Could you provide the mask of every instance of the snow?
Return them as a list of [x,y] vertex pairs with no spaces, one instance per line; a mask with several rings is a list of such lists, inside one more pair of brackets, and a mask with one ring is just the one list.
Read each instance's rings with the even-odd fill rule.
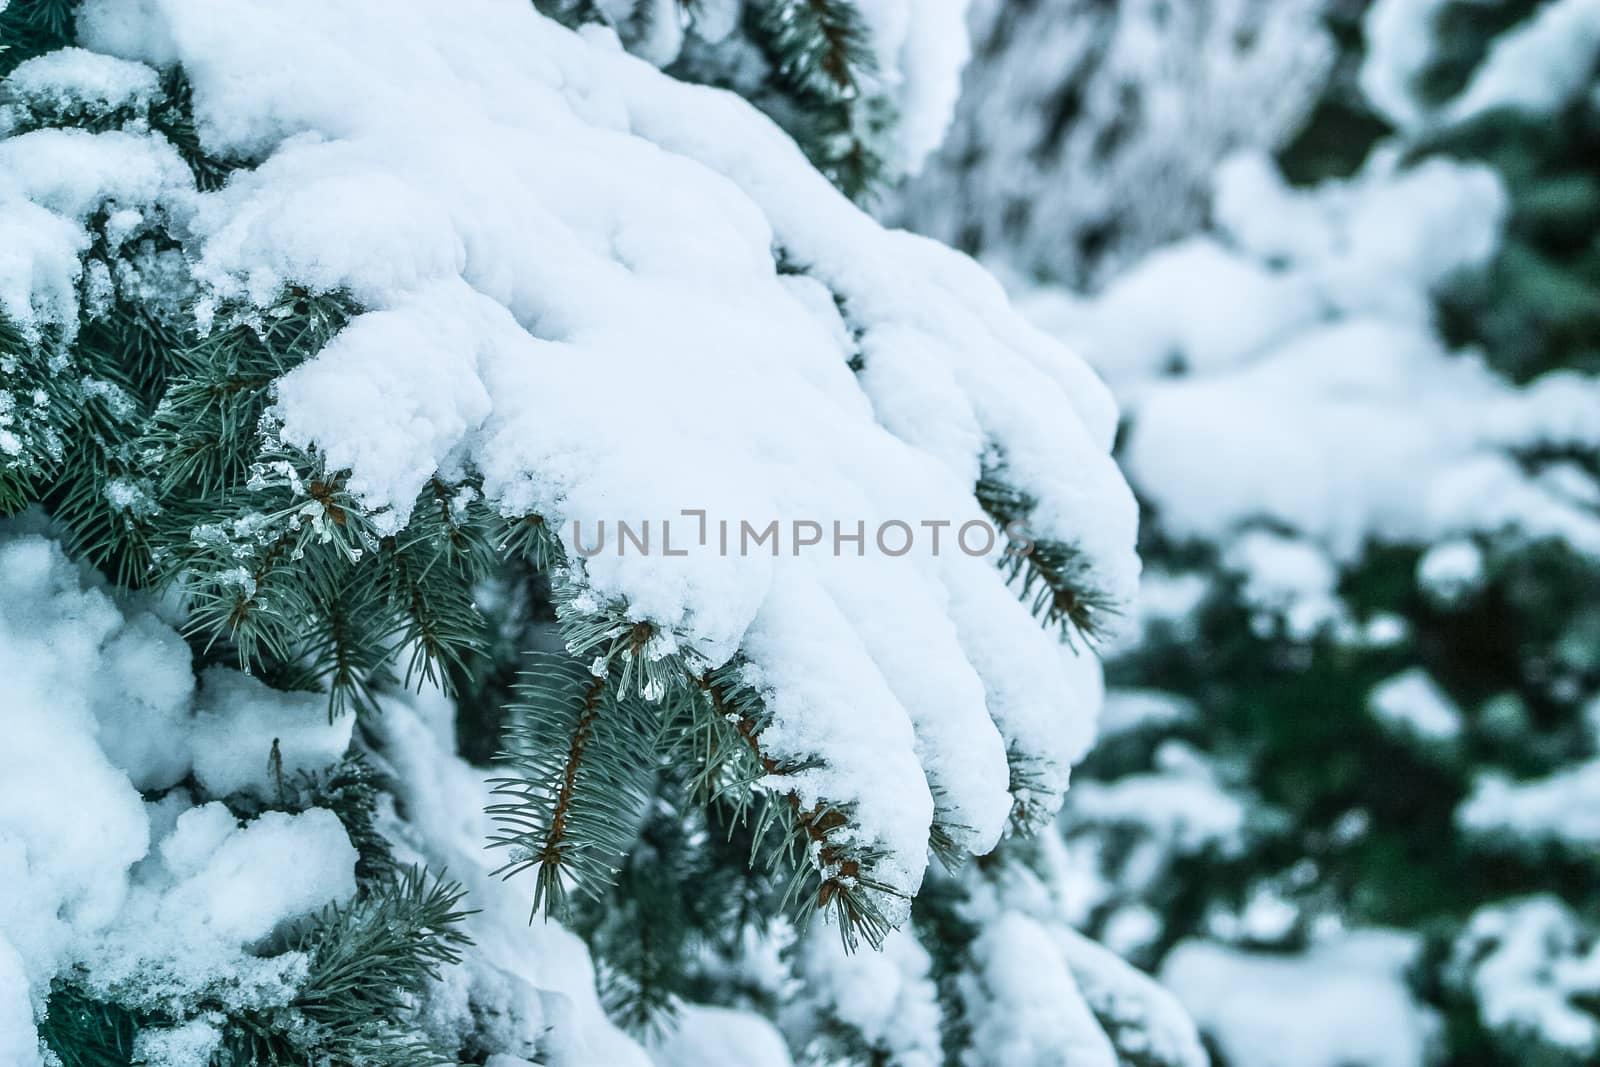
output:
[[161,742],[179,738],[194,695],[187,648],[171,629],[148,613],[123,607],[67,559],[57,544],[33,530],[42,525],[29,516],[0,528],[0,671],[9,687],[0,718],[10,742],[0,750],[0,878],[9,890],[0,900],[0,1018],[21,1023],[3,1028],[7,1040],[24,1048],[14,1062],[29,1063],[34,1045],[33,1023],[54,978],[77,963],[92,987],[154,1010],[171,1012],[180,1024],[202,996],[242,1008],[284,1004],[304,975],[304,959],[295,953],[258,956],[254,948],[276,930],[353,894],[356,854],[336,816],[322,809],[295,816],[273,811],[243,826],[222,804],[195,807],[181,786],[156,803],[144,803],[134,782],[168,784],[187,773],[187,749],[165,751]]
[[[1199,235],[1153,252],[1132,271],[1117,278],[1091,306],[1072,300],[1059,290],[1045,290],[1026,299],[1022,307],[1044,328],[1070,336],[1078,317],[1091,313],[1095,328],[1091,356],[1114,387],[1149,378],[1218,371],[1243,362],[1264,345],[1317,317],[1321,310],[1315,291],[1305,278],[1274,271],[1236,255],[1214,239]],[[1262,314],[1239,314],[1241,304]]]
[[881,952],[848,954],[835,930],[814,928],[798,943],[795,970],[797,986],[793,999],[780,1010],[780,1021],[791,1045],[803,1059],[818,1030],[838,1025],[845,1027],[894,1067],[937,1067],[943,1060],[940,1042],[941,1013],[930,972],[932,959],[908,930],[896,931],[887,937]]
[[1417,949],[1413,936],[1389,930],[1360,930],[1315,946],[1303,955],[1251,953],[1200,940],[1178,944],[1164,964],[1160,977],[1235,1067],[1342,1067],[1358,1063],[1366,1067],[1423,1067],[1435,1024],[1425,1010],[1411,999],[1403,975]]
[[1600,3],[1595,0],[1554,0],[1539,8],[1529,19],[1498,37],[1462,93],[1448,106],[1447,116],[1454,121],[1466,120],[1498,108],[1508,108],[1536,115],[1551,114],[1589,86],[1600,46]]
[[164,208],[178,213],[185,206],[182,192],[193,183],[187,165],[163,137],[116,131],[90,133],[82,129],[40,129],[0,141],[0,189],[79,222],[109,201],[127,209],[161,202]]
[[134,786],[142,791],[160,790],[180,782],[190,770],[190,739],[186,731],[190,725],[194,684],[190,651],[186,643],[165,623],[146,613],[128,618],[120,631],[102,646],[99,667],[104,683],[94,707],[100,747],[115,766],[127,772]]
[[1156,690],[1113,688],[1107,691],[1098,722],[1098,737],[1101,742],[1140,730],[1167,728],[1195,720],[1200,713],[1193,702],[1183,697]]
[[160,92],[157,72],[149,65],[121,60],[78,48],[63,48],[20,63],[5,80],[5,103],[0,104],[0,133],[15,124],[15,120],[29,112],[49,114],[80,110],[88,117],[105,117],[121,109],[142,114]]
[[1055,926],[1050,930],[1085,999],[1101,1023],[1115,1034],[1119,1051],[1125,1060],[1160,1063],[1175,1067],[1208,1067],[1209,1060],[1193,1022],[1172,994],[1103,947],[1066,926]]
[[1227,569],[1244,577],[1240,600],[1254,612],[1252,623],[1269,633],[1275,620],[1281,620],[1288,638],[1302,642],[1344,619],[1344,609],[1337,595],[1338,571],[1331,559],[1322,550],[1304,541],[1265,530],[1248,530],[1229,546],[1222,562]]
[[0,311],[30,339],[38,337],[42,326],[52,325],[66,327],[69,338],[75,330],[77,303],[76,284],[82,270],[78,256],[89,246],[89,237],[79,226],[36,205],[13,197],[0,177]]
[[1047,928],[1036,920],[1017,912],[1003,912],[984,925],[971,950],[974,961],[973,972],[962,977],[962,993],[972,1025],[970,1052],[965,1062],[970,1067],[1051,1067],[1067,1062],[1079,1067],[1117,1067],[1118,1059],[1112,1044],[1100,1028]]
[[856,0],[855,6],[865,24],[868,40],[876,57],[877,76],[883,83],[896,116],[889,137],[888,168],[894,178],[915,173],[943,140],[961,90],[961,74],[970,53],[965,18],[971,0]]
[[[942,140],[953,112],[969,50],[965,16],[970,0],[856,0],[852,5],[860,20],[861,38],[870,59],[859,73],[859,93],[882,99],[888,116],[874,139],[884,158],[889,181],[916,172]],[[746,58],[756,47],[748,40],[728,41],[738,28],[743,13],[741,0],[701,0],[688,4],[666,0],[597,0],[596,6],[621,36],[621,41],[599,25],[585,26],[582,33],[594,41],[614,45],[624,43],[630,52],[656,66],[667,67],[684,55],[687,36],[725,46],[717,55],[698,54],[695,58],[718,69],[707,80],[717,84],[749,82],[744,66],[766,66],[766,60]],[[773,13],[791,18],[793,5],[783,5]]]
[[1600,1018],[1580,1006],[1600,993],[1600,950],[1588,944],[1578,918],[1554,896],[1538,895],[1482,908],[1473,915],[1452,951],[1450,972],[1456,984],[1468,990],[1476,1001],[1481,1022],[1516,1048],[1531,1040],[1586,1059],[1600,1052]]
[[135,1062],[151,1067],[189,1067],[209,1063],[222,1038],[222,1034],[204,1021],[196,1020],[170,1030],[144,1031],[137,1035],[133,1051]]
[[1514,848],[1534,849],[1551,844],[1563,846],[1582,856],[1600,845],[1600,760],[1590,760],[1562,770],[1548,777],[1516,782],[1494,772],[1481,775],[1456,813],[1457,824],[1467,833],[1496,840]]
[[148,848],[148,830],[138,793],[95,743],[94,703],[102,697],[98,667],[101,647],[119,631],[123,619],[106,594],[82,588],[78,574],[53,543],[33,534],[0,540],[0,674],[7,678],[8,695],[0,710],[8,741],[0,750],[0,878],[9,889],[0,899],[0,943],[9,943],[36,1004],[41,1003],[50,977],[70,958],[76,938],[110,922],[122,906],[127,887],[124,871]]
[[1069,819],[1074,823],[1104,827],[1110,825],[1135,826],[1158,843],[1161,851],[1191,854],[1213,847],[1225,852],[1236,847],[1246,814],[1241,799],[1224,789],[1213,771],[1199,755],[1180,742],[1166,741],[1156,753],[1157,768],[1154,772],[1124,775],[1112,781],[1082,780],[1075,783],[1069,798]]
[[[78,283],[84,272],[79,258],[92,244],[85,222],[102,207],[114,207],[103,226],[103,236],[113,252],[138,232],[147,212],[157,211],[181,234],[191,206],[192,179],[186,165],[165,138],[132,129],[93,134],[80,129],[42,129],[0,139],[0,309],[32,342],[42,338],[46,327],[55,327],[62,346],[73,340],[78,324]],[[54,91],[76,98],[109,91],[108,83],[133,77],[123,68],[114,76],[78,55],[61,64],[45,67],[34,87],[49,79]],[[18,68],[27,76],[28,63]]]
[[[402,526],[425,479],[476,471],[491,502],[507,515],[542,513],[569,543],[605,523],[680,520],[683,509],[704,509],[712,522],[864,524],[979,521],[971,490],[987,458],[1001,457],[1009,481],[1039,500],[1029,526],[1080,548],[1097,588],[1124,604],[1136,585],[1135,504],[1108,454],[1117,414],[1107,391],[1084,364],[1013,315],[999,286],[966,258],[911,235],[886,231],[837,194],[770,122],[732,95],[678,83],[618,49],[605,30],[573,35],[512,0],[475,0],[463,5],[178,0],[153,6],[88,2],[81,27],[85,44],[129,61],[180,60],[192,82],[199,133],[209,151],[260,161],[215,194],[168,191],[167,148],[154,139],[7,141],[20,174],[52,173],[60,189],[29,179],[23,191],[72,216],[106,187],[167,199],[186,224],[205,314],[230,299],[266,304],[287,284],[349,289],[370,311],[278,385],[278,433],[353,470],[350,487],[383,533]],[[1007,817],[1007,746],[1045,768],[1055,790],[1089,737],[1093,712],[1064,685],[1061,666],[1000,678],[1047,655],[1035,623],[1009,599],[990,561],[920,540],[910,558],[829,553],[723,556],[708,543],[674,559],[607,549],[575,575],[598,598],[654,623],[694,662],[717,665],[742,650],[776,717],[762,744],[782,762],[821,762],[784,783],[853,810],[867,843],[887,852],[882,877],[900,894],[918,887],[933,810],[976,852],[993,846]],[[959,63],[947,31],[962,5],[944,2],[913,19],[905,2],[867,5],[875,46],[894,51],[908,108],[906,162],[925,149]],[[774,248],[813,284],[809,288],[777,274]],[[858,379],[848,367],[853,342],[869,367]],[[818,311],[836,298],[845,321]]]
[[218,802],[191,809],[179,817],[170,837],[161,843],[159,855],[174,884],[164,888],[152,914],[142,917],[152,925],[140,932],[138,945],[123,946],[148,957],[156,951],[191,954],[211,941],[235,947],[259,942],[291,919],[313,914],[330,902],[345,902],[355,893],[354,870],[357,855],[336,815],[324,809],[312,809],[297,815],[269,811],[242,828],[234,825],[232,815]]
[[7,940],[0,936],[0,1056],[4,1062],[21,1067],[40,1067],[42,1061],[39,1057],[27,976],[20,956]]
[[1462,729],[1461,713],[1454,703],[1425,670],[1419,667],[1409,669],[1377,686],[1368,697],[1368,709],[1386,728],[1424,742],[1448,743],[1458,739]]
[[691,1004],[685,1007],[669,1034],[650,1050],[656,1067],[790,1067],[791,1059],[781,1037],[771,1024],[751,1013]]
[[272,690],[262,682],[229,669],[213,667],[204,672],[191,737],[195,777],[208,795],[218,798],[245,792],[268,802],[279,795],[280,789],[336,763],[349,748],[355,715],[330,716],[327,697],[314,693],[291,693]]
[[1421,322],[1429,321],[1428,294],[1459,272],[1483,265],[1497,249],[1506,210],[1506,195],[1494,171],[1483,165],[1433,158],[1409,167],[1399,167],[1394,148],[1386,146],[1375,152],[1359,174],[1346,181],[1327,181],[1306,191],[1288,188],[1263,155],[1238,154],[1223,162],[1215,177],[1214,213],[1221,230],[1258,263],[1280,263],[1313,285],[1322,301],[1346,315],[1369,313]]
[[1502,107],[1538,116],[1555,112],[1589,86],[1596,52],[1600,47],[1600,4],[1592,0],[1551,0],[1535,7],[1530,15],[1495,38],[1486,57],[1477,66],[1467,84],[1454,98],[1434,108],[1416,96],[1417,81],[1434,58],[1433,20],[1445,6],[1446,0],[1380,0],[1368,9],[1363,24],[1368,49],[1359,75],[1361,90],[1378,111],[1403,129],[1415,129],[1442,122],[1465,122]]
[[1474,542],[1464,539],[1452,539],[1430,546],[1418,562],[1417,581],[1419,586],[1435,599],[1446,604],[1455,603],[1477,591],[1484,578],[1484,563],[1483,552]]
[[1386,119],[1402,128],[1414,127],[1425,118],[1426,108],[1415,96],[1415,82],[1432,60],[1434,46],[1433,21],[1449,0],[1378,0],[1366,9],[1362,29],[1367,51],[1358,75],[1359,85],[1368,102]]

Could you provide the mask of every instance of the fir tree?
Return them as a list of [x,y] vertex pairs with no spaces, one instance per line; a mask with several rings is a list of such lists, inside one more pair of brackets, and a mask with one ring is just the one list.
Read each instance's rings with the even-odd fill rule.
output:
[[[541,217],[563,220],[566,243],[501,261],[519,286],[554,263],[589,281],[567,290],[546,276],[542,314],[477,272],[507,223],[449,229],[447,259],[459,263],[402,291],[366,284],[394,265],[422,265],[429,209],[402,208],[353,238],[345,226],[364,207],[402,204],[418,163],[355,158],[397,132],[341,74],[278,99],[248,30],[384,65],[398,53],[314,5],[293,12],[239,3],[229,17],[15,0],[4,11],[1,222],[35,242],[0,306],[0,551],[19,561],[6,579],[24,589],[36,564],[60,594],[15,594],[16,631],[59,603],[143,637],[126,639],[183,675],[156,696],[101,697],[74,735],[133,746],[140,714],[159,718],[166,742],[195,749],[133,758],[90,744],[130,825],[155,843],[107,875],[150,914],[221,929],[222,974],[155,955],[173,946],[124,930],[48,981],[39,1039],[63,1063],[429,1065],[503,1053],[543,1057],[570,1028],[492,954],[462,886],[412,864],[449,851],[478,776],[450,752],[407,764],[417,705],[450,700],[463,750],[500,753],[490,815],[504,868],[535,918],[561,918],[589,939],[612,1019],[642,1034],[666,1031],[689,997],[779,1012],[787,991],[755,995],[733,976],[757,943],[790,945],[784,967],[824,939],[848,968],[916,920],[913,899],[930,849],[950,867],[1048,823],[1089,730],[1081,645],[1110,626],[1135,570],[1132,501],[1110,461],[1111,407],[1098,382],[1013,319],[988,278],[962,259],[883,231],[839,197],[760,116],[559,29],[533,10],[483,3],[460,15],[439,41],[421,31],[430,71],[373,72],[396,92],[436,80],[454,110],[421,124],[482,163],[513,144],[542,152],[539,173],[508,164],[493,203],[515,212],[536,246]],[[707,393],[726,408],[765,402],[768,376],[792,376],[855,451],[830,458],[850,475],[752,467],[774,482],[733,488],[765,493],[826,478],[874,510],[910,483],[965,526],[1000,528],[1035,548],[1000,571],[999,542],[954,562],[865,571],[826,587],[800,565],[727,563],[733,583],[677,577],[667,562],[617,579],[589,558],[567,511],[585,491],[624,510],[658,504],[639,444],[676,447],[700,431],[777,464],[775,448],[724,436],[752,432],[751,412],[707,408],[694,427],[656,422]],[[928,147],[895,138],[906,104],[926,104],[878,67],[880,31],[852,3],[748,4],[731,24],[720,5],[545,5],[569,25],[605,20],[630,46],[674,73],[728,85],[779,118],[827,179],[856,196]],[[747,376],[748,334],[705,337],[752,299],[767,301],[803,337],[796,363]],[[539,458],[543,426],[563,412],[517,409],[520,399],[553,395],[571,365],[609,396],[567,394],[589,436]],[[194,900],[214,855],[282,865],[269,899]],[[638,334],[619,344],[590,330],[668,328],[687,383],[645,407],[656,341]],[[694,324],[676,308],[724,287],[662,278],[662,258],[750,288]],[[381,488],[421,435],[455,435],[393,499]],[[705,245],[686,231],[662,246],[641,207],[725,228]],[[893,419],[898,397],[939,413],[925,424],[970,428],[956,445]],[[943,393],[897,378],[905,356],[938,354]],[[515,101],[516,122],[473,95],[502,75],[533,99]],[[657,48],[672,18],[702,29],[706,50]],[[404,248],[371,255],[342,276],[338,258],[381,232]],[[461,403],[456,413],[407,413],[388,389]],[[313,248],[273,226],[316,226],[330,183],[335,233],[313,233]],[[484,202],[454,163],[444,193],[470,213]],[[620,316],[584,290],[601,276],[634,301]],[[755,47],[761,77],[748,83],[718,50]],[[297,152],[354,154],[331,169],[295,174]],[[345,376],[342,353],[410,361]],[[609,210],[614,250],[575,235]],[[455,796],[428,795],[432,775],[472,778]],[[585,465],[596,444],[628,459],[608,472]],[[60,654],[120,655],[121,644],[68,643]],[[926,671],[941,671],[960,692],[918,693]],[[603,190],[591,151],[616,151],[605,171],[625,184]],[[884,1062],[881,1041],[845,1043],[861,1062]],[[477,394],[497,393],[498,415],[470,414]],[[694,369],[702,347],[741,360]],[[345,97],[320,117],[278,117]],[[69,162],[95,177],[59,188]]]

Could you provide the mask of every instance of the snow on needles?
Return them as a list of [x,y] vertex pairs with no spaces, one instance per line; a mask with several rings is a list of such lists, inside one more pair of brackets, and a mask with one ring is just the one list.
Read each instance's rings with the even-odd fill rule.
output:
[[[89,0],[80,25],[87,46],[129,60],[184,63],[202,141],[209,152],[258,162],[215,193],[195,195],[193,257],[208,300],[270,301],[288,284],[349,291],[369,309],[322,353],[281,380],[277,413],[285,442],[319,448],[383,525],[398,529],[428,477],[471,469],[505,514],[542,513],[574,549],[606,524],[674,521],[675,557],[621,551],[620,538],[585,563],[588,586],[669,632],[711,664],[742,650],[776,717],[764,740],[778,761],[823,762],[795,777],[803,796],[853,805],[859,826],[889,856],[881,874],[906,894],[920,882],[934,800],[974,852],[993,846],[1009,813],[1007,745],[1056,767],[1055,787],[1086,744],[1093,722],[1029,615],[1002,589],[992,561],[955,548],[956,531],[982,516],[972,494],[980,472],[993,465],[1038,502],[1029,527],[1080,549],[1098,589],[1125,603],[1137,579],[1134,502],[1109,456],[1116,408],[1092,371],[1012,314],[998,285],[965,257],[906,234],[885,231],[833,190],[771,122],[733,95],[677,82],[621,50],[608,30],[566,31],[520,0],[290,2],[171,0],[139,6]],[[826,540],[817,550],[723,554],[680,513],[704,508],[710,523],[818,522]],[[905,557],[874,550],[874,532],[898,520],[919,535]],[[829,551],[836,522],[848,537],[861,522],[866,550]],[[922,522],[950,523],[936,554]],[[866,370],[851,374],[852,336]],[[999,676],[1021,662],[1027,677]]]

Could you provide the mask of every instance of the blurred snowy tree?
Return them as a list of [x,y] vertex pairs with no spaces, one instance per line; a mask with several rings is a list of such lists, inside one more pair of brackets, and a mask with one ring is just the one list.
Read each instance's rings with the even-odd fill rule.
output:
[[[1082,881],[1076,921],[1116,951],[1162,971],[1231,1065],[1590,1064],[1600,1059],[1600,594],[1600,272],[1600,184],[1600,4],[1587,0],[1494,4],[1449,0],[1381,0],[1361,12],[1327,101],[1276,163],[1258,154],[1234,157],[1216,175],[1210,231],[1153,253],[1090,300],[1044,290],[1030,300],[1034,317],[1091,357],[1129,406],[1120,453],[1147,510],[1141,634],[1113,660],[1102,742],[1076,781],[1063,826]],[[1319,1008],[1291,1016],[1267,990]]]
[[974,48],[951,133],[925,169],[884,210],[894,220],[953,244],[1017,276],[1081,287],[1096,285],[1147,251],[1196,229],[1204,223],[1211,171],[1227,153],[1248,148],[1274,149],[1295,133],[1326,79],[1334,49],[1321,25],[1327,0],[1030,0],[976,0],[969,16]]

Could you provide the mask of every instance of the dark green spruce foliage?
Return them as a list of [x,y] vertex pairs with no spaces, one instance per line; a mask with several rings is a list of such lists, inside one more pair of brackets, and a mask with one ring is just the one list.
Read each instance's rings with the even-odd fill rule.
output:
[[14,0],[0,14],[0,76],[7,74],[23,61],[71,43],[75,15],[79,0]]
[[515,768],[516,776],[494,780],[495,794],[502,799],[488,809],[502,827],[493,844],[507,849],[510,856],[502,869],[508,876],[530,869],[535,871],[533,909],[565,912],[569,882],[595,893],[615,876],[618,863],[631,845],[642,803],[638,769],[648,765],[652,746],[653,718],[634,694],[618,694],[607,679],[593,675],[575,659],[553,654],[530,655],[530,666],[518,687],[522,703],[512,704],[501,761]]
[[870,196],[882,175],[885,163],[874,145],[894,120],[892,106],[879,88],[875,61],[861,17],[850,0],[777,0],[746,5],[748,31],[774,65],[774,90],[770,98],[755,100],[789,130],[814,164],[846,194],[857,199]]
[[782,886],[762,863],[749,863],[758,846],[748,825],[733,819],[726,804],[699,805],[678,773],[669,768],[658,775],[637,828],[636,842],[623,859],[616,883],[603,897],[576,900],[571,927],[592,943],[603,947],[598,964],[602,1001],[613,1018],[633,1032],[647,1032],[670,1024],[681,1001],[727,1003],[731,992],[703,966],[705,960],[737,960],[747,931],[764,929],[774,915],[782,913]]
[[48,1012],[38,1027],[41,1039],[61,1060],[63,1067],[126,1067],[131,1064],[139,1025],[133,1014],[115,1005],[97,1000],[75,983],[58,979],[53,983],[48,1002]]

